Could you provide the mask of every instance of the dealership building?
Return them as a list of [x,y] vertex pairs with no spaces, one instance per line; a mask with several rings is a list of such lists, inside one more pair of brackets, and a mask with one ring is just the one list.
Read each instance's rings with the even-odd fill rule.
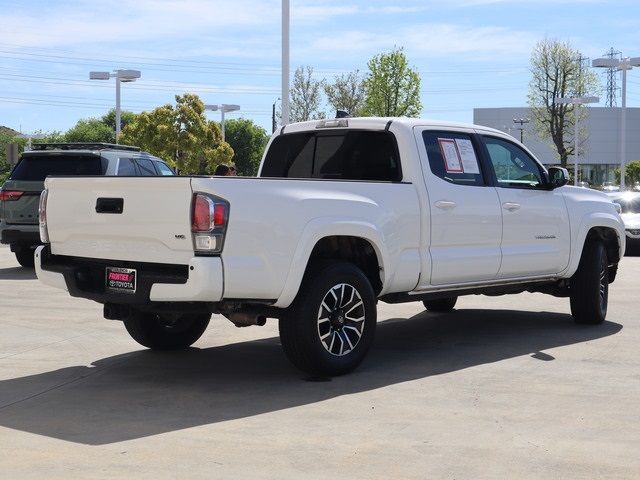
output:
[[[607,181],[615,181],[615,169],[619,167],[620,143],[619,137],[620,115],[620,108],[592,107],[582,107],[588,109],[586,117],[578,126],[586,135],[579,147],[579,178],[597,186]],[[520,140],[520,123],[514,123],[514,119],[531,119],[531,123],[522,124],[523,143],[546,165],[557,165],[559,161],[557,153],[550,140],[541,140],[536,135],[531,114],[529,108],[476,108],[474,112],[474,123],[497,129],[508,133]],[[626,162],[640,160],[640,108],[626,108]],[[570,128],[565,137],[573,141],[573,128]],[[568,167],[573,171],[573,155],[568,158]]]

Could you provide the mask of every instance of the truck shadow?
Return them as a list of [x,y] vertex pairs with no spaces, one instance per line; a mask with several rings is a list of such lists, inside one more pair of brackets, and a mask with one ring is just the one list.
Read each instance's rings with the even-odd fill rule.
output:
[[353,393],[367,391],[394,384],[456,371],[519,356],[533,354],[536,359],[555,360],[552,356],[539,352],[551,348],[565,346],[613,335],[623,329],[619,323],[609,322],[593,327],[576,326],[569,315],[545,312],[534,313],[504,310],[460,310],[444,315],[422,313],[409,319],[392,319],[379,323],[376,342],[364,364],[353,374],[323,382],[309,382],[288,363],[282,352],[277,338],[171,353],[159,353],[143,350],[98,360],[91,367],[74,366],[36,375],[0,381],[0,426],[83,444],[101,445],[149,436],[196,426],[243,418],[313,403]]
[[18,267],[12,267],[8,268],[0,268],[0,280],[32,280],[37,278],[34,269],[30,268]]

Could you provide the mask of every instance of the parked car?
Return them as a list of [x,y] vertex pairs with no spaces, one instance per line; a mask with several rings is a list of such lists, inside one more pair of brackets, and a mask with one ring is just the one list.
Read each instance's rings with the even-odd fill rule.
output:
[[23,267],[34,267],[33,251],[40,243],[38,224],[38,201],[44,186],[44,180],[48,175],[77,176],[143,176],[174,175],[173,171],[164,161],[147,153],[141,152],[139,148],[121,145],[94,143],[64,143],[60,144],[36,144],[31,151],[24,152],[21,158],[0,190],[0,243],[9,244],[17,259]]
[[256,178],[227,177],[125,178],[48,178],[41,199],[40,229],[44,245],[36,250],[36,272],[42,282],[103,304],[105,318],[122,320],[129,334],[142,345],[156,350],[187,348],[204,333],[212,313],[221,313],[238,326],[263,325],[267,318],[278,318],[281,343],[289,359],[302,370],[316,374],[337,375],[353,370],[364,358],[376,334],[376,303],[422,302],[429,312],[452,311],[459,296],[475,294],[499,295],[531,291],[569,298],[574,321],[584,324],[601,324],[607,312],[609,283],[613,282],[625,247],[625,229],[613,203],[603,192],[567,186],[567,169],[544,167],[526,148],[501,131],[478,126],[413,119],[345,118],[285,125],[271,138]]
[[637,254],[640,250],[640,192],[630,192],[619,193],[610,195],[613,202],[619,204],[621,208],[621,217],[625,226],[627,248],[627,252]]
[[607,192],[616,192],[620,191],[620,186],[615,184],[612,182],[604,182],[602,186],[602,191]]

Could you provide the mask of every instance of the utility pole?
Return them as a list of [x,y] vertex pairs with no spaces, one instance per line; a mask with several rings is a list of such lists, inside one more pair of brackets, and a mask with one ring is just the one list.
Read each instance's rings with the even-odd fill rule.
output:
[[523,143],[523,138],[524,124],[528,124],[531,120],[528,118],[519,118],[521,119],[514,118],[513,120],[514,124],[518,124],[521,126],[517,127],[514,127],[519,130],[520,130],[520,142]]
[[[608,68],[605,74],[607,78],[606,95],[605,107],[613,107],[617,106],[617,68]],[[612,46],[609,51],[604,55],[605,58],[621,60],[621,52],[615,50]]]

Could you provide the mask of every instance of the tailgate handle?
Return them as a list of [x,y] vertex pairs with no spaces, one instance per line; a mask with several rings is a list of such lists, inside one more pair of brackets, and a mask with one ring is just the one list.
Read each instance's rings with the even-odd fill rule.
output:
[[98,198],[96,202],[96,208],[95,206],[96,213],[122,214],[123,210],[123,198]]

